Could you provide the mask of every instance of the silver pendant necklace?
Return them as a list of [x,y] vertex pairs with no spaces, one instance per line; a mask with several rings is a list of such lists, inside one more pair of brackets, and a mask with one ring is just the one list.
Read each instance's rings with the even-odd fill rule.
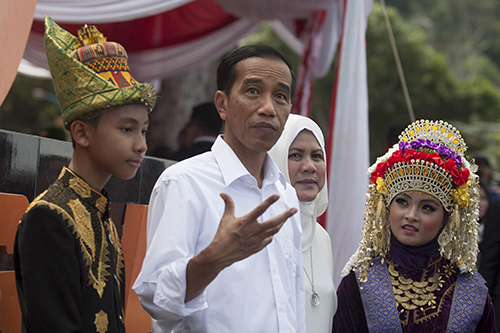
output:
[[312,246],[311,244],[310,251],[311,273],[311,279],[309,276],[304,266],[303,268],[305,273],[310,283],[312,288],[312,292],[311,296],[310,301],[312,305],[317,306],[320,304],[320,298],[318,294],[315,290],[314,283],[313,263]]

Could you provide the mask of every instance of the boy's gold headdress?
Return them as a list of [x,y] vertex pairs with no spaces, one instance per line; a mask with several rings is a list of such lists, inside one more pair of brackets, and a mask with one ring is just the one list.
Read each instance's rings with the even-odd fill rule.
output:
[[400,142],[393,147],[383,156],[378,158],[375,164],[368,169],[371,183],[368,190],[362,238],[358,251],[345,268],[350,270],[353,266],[360,266],[361,272],[360,279],[364,278],[371,258],[378,256],[384,258],[390,246],[390,226],[387,211],[394,197],[400,193],[416,191],[430,195],[437,199],[451,216],[439,237],[440,251],[442,256],[459,265],[462,272],[474,271],[477,252],[478,203],[479,199],[477,168],[474,162],[470,163],[465,156],[467,148],[458,130],[448,123],[440,121],[419,120],[409,125],[399,136]]
[[156,103],[156,95],[154,87],[148,83],[138,83],[130,74],[127,61],[128,57],[126,51],[119,43],[107,42],[105,37],[99,32],[95,26],[85,26],[78,31],[78,38],[58,26],[50,17],[46,16],[45,21],[45,47],[56,93],[60,103],[65,126],[67,129],[73,120],[93,117],[101,112],[114,107],[135,103],[144,104],[150,112]]

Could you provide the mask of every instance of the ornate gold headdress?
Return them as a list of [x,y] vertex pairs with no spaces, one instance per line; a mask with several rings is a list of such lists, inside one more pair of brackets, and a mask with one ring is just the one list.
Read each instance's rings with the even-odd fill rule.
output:
[[50,17],[45,16],[45,47],[56,93],[62,109],[62,114],[66,129],[75,120],[94,116],[107,109],[123,105],[139,103],[145,105],[150,112],[156,103],[156,94],[153,85],[149,83],[139,83],[131,76],[127,62],[128,58],[126,51],[119,43],[107,42],[105,37],[99,32],[95,26],[85,26],[78,31],[78,38],[58,26]]
[[392,147],[384,156],[378,158],[375,164],[368,169],[371,184],[368,189],[361,243],[358,249],[344,269],[343,274],[347,274],[354,267],[360,267],[360,282],[365,282],[367,269],[372,258],[379,256],[384,259],[390,245],[390,225],[387,210],[393,198],[398,194],[409,191],[416,191],[430,195],[440,201],[446,211],[451,214],[448,222],[438,238],[441,255],[459,266],[462,273],[474,271],[478,247],[478,207],[479,197],[477,167],[474,162],[469,163],[465,155],[467,148],[458,130],[448,123],[440,121],[419,120],[409,125],[399,137],[400,142]]

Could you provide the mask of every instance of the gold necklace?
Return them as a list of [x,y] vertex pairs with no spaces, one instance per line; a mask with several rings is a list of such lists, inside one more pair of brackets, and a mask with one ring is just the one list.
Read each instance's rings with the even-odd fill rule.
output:
[[[442,275],[439,268],[433,276],[423,281],[415,281],[409,278],[408,279],[401,275],[400,272],[395,269],[393,260],[388,260],[388,271],[389,271],[395,297],[397,303],[407,310],[414,310],[420,307],[420,311],[424,312],[424,308],[436,308],[436,297],[434,292],[441,290],[444,282],[442,278]],[[423,276],[425,279],[425,271]]]
[[311,274],[312,280],[309,276],[304,266],[303,269],[310,283],[312,288],[312,292],[311,296],[310,301],[312,305],[317,306],[320,304],[320,298],[318,294],[315,290],[314,283],[313,263],[312,249],[312,245],[311,244],[310,251],[310,256],[311,270]]

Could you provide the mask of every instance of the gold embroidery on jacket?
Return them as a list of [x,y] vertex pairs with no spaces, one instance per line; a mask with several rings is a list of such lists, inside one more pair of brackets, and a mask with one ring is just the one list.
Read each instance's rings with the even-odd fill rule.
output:
[[[79,240],[84,260],[86,265],[89,269],[88,280],[88,285],[92,285],[96,290],[101,298],[107,281],[106,276],[112,275],[106,269],[110,267],[107,263],[109,260],[108,256],[109,252],[105,246],[101,248],[98,262],[86,246],[81,233],[80,227],[64,209],[53,203],[40,200],[36,204],[48,206],[51,209],[59,213],[67,223],[69,228],[74,233],[76,238]],[[105,239],[103,236],[102,240],[104,243]],[[94,272],[93,267],[97,267]]]
[[77,178],[72,178],[70,179],[69,180],[69,187],[79,196],[83,198],[89,198],[91,194],[91,189],[86,186],[86,184],[82,184],[82,182]]
[[96,327],[96,332],[100,333],[104,333],[107,332],[109,323],[107,314],[102,310],[101,310],[96,314],[95,318],[96,316],[94,323]]
[[[119,237],[115,226],[110,217],[105,225],[108,230],[109,234],[112,238],[113,242],[113,245],[115,249],[116,267],[116,274],[118,286],[120,287],[120,284],[123,283],[124,269],[124,259]],[[122,290],[119,288],[120,292]]]
[[104,213],[106,209],[107,205],[107,199],[105,197],[101,197],[96,200],[96,204],[95,204],[97,209],[98,209],[100,213]]
[[95,237],[94,230],[91,223],[91,215],[80,201],[79,199],[69,201],[68,205],[72,210],[75,221],[76,222],[74,226],[77,231],[83,242],[90,250],[90,256],[93,262],[96,249],[95,248]]
[[[116,259],[115,273],[119,282],[123,282],[124,270],[124,261],[118,234],[110,218],[103,222],[103,215],[106,210],[108,200],[101,194],[92,202],[92,192],[98,193],[94,190],[85,182],[79,178],[67,168],[64,168],[58,179],[63,187],[65,182],[73,190],[76,195],[81,197],[64,202],[68,205],[68,211],[54,203],[43,200],[43,196],[49,191],[45,191],[36,198],[30,205],[28,209],[36,205],[44,205],[60,214],[70,230],[78,241],[79,241],[84,261],[89,270],[87,279],[90,286],[91,284],[101,298],[103,295],[104,289],[108,280],[107,277],[113,275],[108,270],[110,267],[110,253],[108,249],[108,233],[113,241],[114,255]],[[92,215],[83,203],[95,206],[98,211],[95,221],[92,221]]]

